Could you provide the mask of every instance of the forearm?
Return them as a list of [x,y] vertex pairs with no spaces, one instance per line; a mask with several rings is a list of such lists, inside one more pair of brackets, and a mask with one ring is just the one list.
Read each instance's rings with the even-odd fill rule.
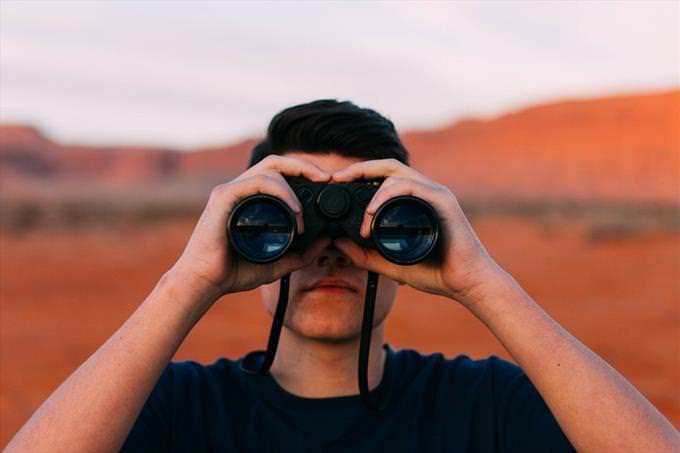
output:
[[190,286],[178,285],[179,281],[167,273],[145,300],[124,324],[64,382],[60,385],[13,438],[5,451],[38,452],[60,451],[79,452],[112,452],[120,449],[156,382],[187,334],[211,304],[207,297],[192,290]]
[[578,451],[680,451],[680,437],[674,427],[625,378],[548,316],[522,289],[512,277],[503,271],[497,271],[491,276],[485,286],[480,286],[467,302],[468,307],[496,336],[531,380],[547,404],[563,430]]

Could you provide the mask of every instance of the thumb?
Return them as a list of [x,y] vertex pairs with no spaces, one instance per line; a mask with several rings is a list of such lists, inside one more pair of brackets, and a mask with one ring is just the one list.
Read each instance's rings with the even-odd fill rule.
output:
[[310,264],[316,259],[331,242],[329,238],[323,237],[313,242],[302,254],[294,253],[285,254],[284,257],[272,264],[274,268],[277,278],[293,271],[297,270]]
[[351,259],[354,265],[360,268],[378,273],[398,282],[403,282],[402,277],[403,267],[390,262],[381,256],[377,251],[363,248],[359,246],[351,240],[344,238],[339,238],[334,241],[334,245],[342,252]]

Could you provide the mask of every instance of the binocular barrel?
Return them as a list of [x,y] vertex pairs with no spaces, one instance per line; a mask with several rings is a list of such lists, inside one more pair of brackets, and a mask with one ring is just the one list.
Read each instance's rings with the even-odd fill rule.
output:
[[295,216],[286,203],[275,197],[267,195],[254,195],[241,201],[233,210],[228,223],[228,235],[233,249],[246,260],[257,263],[267,263],[279,259],[291,246],[295,237],[296,225]]
[[374,216],[371,228],[371,236],[377,250],[388,260],[397,264],[406,265],[419,263],[428,258],[437,244],[439,236],[439,221],[435,211],[430,204],[419,198],[408,196],[401,196],[389,200],[380,207]]
[[291,248],[302,247],[319,235],[326,234],[332,237],[347,236],[362,246],[375,249],[389,261],[403,265],[414,264],[425,260],[435,248],[439,237],[439,222],[435,210],[424,200],[411,196],[401,196],[389,200],[380,207],[373,218],[370,242],[360,237],[359,232],[362,217],[369,200],[356,200],[341,185],[329,185],[321,189],[314,198],[303,191],[299,194],[305,197],[303,204],[303,217],[305,224],[305,233],[297,235],[295,216],[286,203],[273,196],[258,194],[243,199],[233,210],[228,222],[228,236],[233,249],[246,260],[257,263],[268,263],[277,260]]

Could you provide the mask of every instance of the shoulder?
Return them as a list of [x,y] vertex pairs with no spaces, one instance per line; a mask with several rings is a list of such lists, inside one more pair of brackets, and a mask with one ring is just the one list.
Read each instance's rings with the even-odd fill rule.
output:
[[235,366],[235,362],[229,359],[223,358],[217,358],[213,363],[206,364],[193,360],[171,361],[166,368],[166,372],[173,375],[180,376],[186,379],[202,379],[209,378],[216,375],[221,374]]
[[424,354],[410,349],[403,349],[394,352],[396,381],[406,393],[415,393],[426,399],[431,398],[438,404],[455,401],[458,407],[476,408],[497,413],[511,407],[517,400],[532,399],[540,399],[538,393],[520,367],[508,361],[494,355],[476,360],[464,354],[448,358],[441,353]]
[[205,386],[209,387],[222,386],[226,384],[235,384],[242,379],[242,373],[239,368],[237,361],[225,358],[219,358],[211,363],[205,364],[192,360],[174,361],[169,363],[162,375],[160,381],[165,380],[172,383],[173,387],[190,387]]
[[[240,369],[237,361],[224,358],[219,358],[211,363],[203,364],[194,360],[174,361],[168,364],[157,384],[153,392],[156,398],[168,401],[177,420],[203,413],[220,414],[234,407],[240,407],[252,400],[252,392],[249,391],[244,374]],[[227,407],[223,404],[226,400],[231,404]]]
[[444,421],[448,428],[462,424],[468,426],[470,432],[479,434],[479,438],[487,436],[490,430],[496,433],[498,444],[509,451],[527,451],[527,446],[532,445],[538,451],[574,451],[570,445],[542,397],[522,369],[514,363],[493,355],[475,360],[464,354],[449,358],[440,353],[424,355],[414,350],[401,350],[394,353],[410,372],[409,393],[416,395],[418,404],[429,405],[434,415]]
[[525,375],[517,365],[494,355],[480,359],[473,359],[464,353],[453,357],[447,357],[440,352],[424,354],[412,349],[401,349],[392,351],[401,371],[407,374],[412,374],[415,378],[419,375],[434,377],[438,377],[444,381],[453,379],[459,384],[463,385],[468,384],[508,385]]
[[243,377],[236,361],[224,358],[218,358],[213,363],[205,364],[193,360],[173,361],[168,364],[159,378],[152,392],[151,399],[170,401],[174,407],[184,407],[189,404],[195,404],[200,401],[211,400],[220,396],[228,397],[234,394],[243,394]]

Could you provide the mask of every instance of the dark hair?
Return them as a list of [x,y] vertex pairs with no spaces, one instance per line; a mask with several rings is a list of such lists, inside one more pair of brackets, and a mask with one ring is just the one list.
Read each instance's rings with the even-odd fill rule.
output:
[[367,160],[389,158],[393,158],[408,165],[408,152],[401,142],[393,123],[375,111],[367,108],[361,108],[349,101],[342,102],[331,99],[323,99],[286,108],[273,117],[268,127],[266,138],[253,148],[249,165],[254,165],[269,155],[274,154],[279,155],[289,151],[302,151],[310,153],[336,153],[343,156],[356,157]]

